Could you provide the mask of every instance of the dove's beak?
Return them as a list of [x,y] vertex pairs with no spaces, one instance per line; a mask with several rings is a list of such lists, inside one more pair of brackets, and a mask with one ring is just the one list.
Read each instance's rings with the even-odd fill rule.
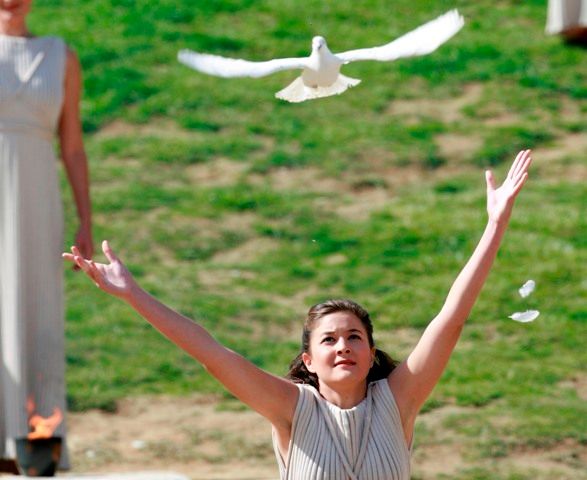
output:
[[326,42],[325,42],[323,37],[314,37],[312,43],[312,50],[314,51],[318,51],[324,46]]

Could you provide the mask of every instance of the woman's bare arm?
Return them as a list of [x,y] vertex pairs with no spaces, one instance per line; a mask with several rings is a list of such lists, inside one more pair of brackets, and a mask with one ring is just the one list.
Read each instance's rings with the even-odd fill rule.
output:
[[489,273],[507,227],[515,199],[527,179],[527,171],[531,163],[530,150],[525,150],[518,154],[503,184],[496,189],[492,173],[486,171],[488,222],[480,240],[471,257],[457,277],[450,290],[442,308],[425,330],[421,338],[406,360],[391,373],[388,380],[399,407],[404,425],[404,432],[410,437],[416,415],[438,381],[446,366],[466,321],[475,303]]
[[266,418],[279,429],[287,431],[291,424],[298,396],[298,388],[289,381],[264,371],[240,355],[220,344],[202,327],[193,321],[168,307],[140,288],[124,265],[105,241],[102,246],[109,263],[104,265],[84,258],[76,247],[72,247],[72,253],[63,253],[64,258],[77,264],[94,282],[101,289],[125,301],[166,337],[198,361],[236,397]]

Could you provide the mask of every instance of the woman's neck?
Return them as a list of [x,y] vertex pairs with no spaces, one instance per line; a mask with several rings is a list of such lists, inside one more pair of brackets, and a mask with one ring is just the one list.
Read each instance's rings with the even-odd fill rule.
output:
[[367,391],[367,386],[366,381],[356,385],[345,388],[340,388],[340,386],[333,387],[321,382],[319,385],[319,391],[321,396],[329,402],[342,409],[349,409],[354,407],[360,403],[365,399]]
[[28,37],[32,36],[27,27],[26,22],[0,22],[0,34],[8,36],[23,37]]

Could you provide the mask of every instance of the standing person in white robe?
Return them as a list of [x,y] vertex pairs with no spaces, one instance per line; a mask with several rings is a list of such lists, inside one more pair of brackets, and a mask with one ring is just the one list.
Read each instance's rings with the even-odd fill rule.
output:
[[[93,255],[87,161],[83,144],[79,112],[80,84],[80,67],[76,56],[58,37],[36,37],[28,30],[26,20],[33,0],[0,0],[0,471],[14,471],[17,463],[15,441],[30,434],[29,419],[32,412],[48,418],[57,408],[66,415],[64,331],[62,277],[63,215],[56,158],[53,141],[58,140],[61,156],[72,191],[80,223],[75,241],[89,258]],[[52,436],[65,437],[66,429],[63,421]],[[66,451],[60,466],[67,467]],[[28,411],[27,406],[34,406],[34,412]]]

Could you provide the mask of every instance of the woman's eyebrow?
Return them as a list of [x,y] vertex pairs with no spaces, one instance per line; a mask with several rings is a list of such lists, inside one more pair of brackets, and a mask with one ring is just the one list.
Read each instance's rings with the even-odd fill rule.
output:
[[[346,333],[357,333],[361,334],[363,333],[362,331],[358,329],[353,328],[343,331]],[[337,333],[337,331],[333,330],[334,331],[329,331],[321,332],[320,334],[321,336],[328,335],[332,335]]]

